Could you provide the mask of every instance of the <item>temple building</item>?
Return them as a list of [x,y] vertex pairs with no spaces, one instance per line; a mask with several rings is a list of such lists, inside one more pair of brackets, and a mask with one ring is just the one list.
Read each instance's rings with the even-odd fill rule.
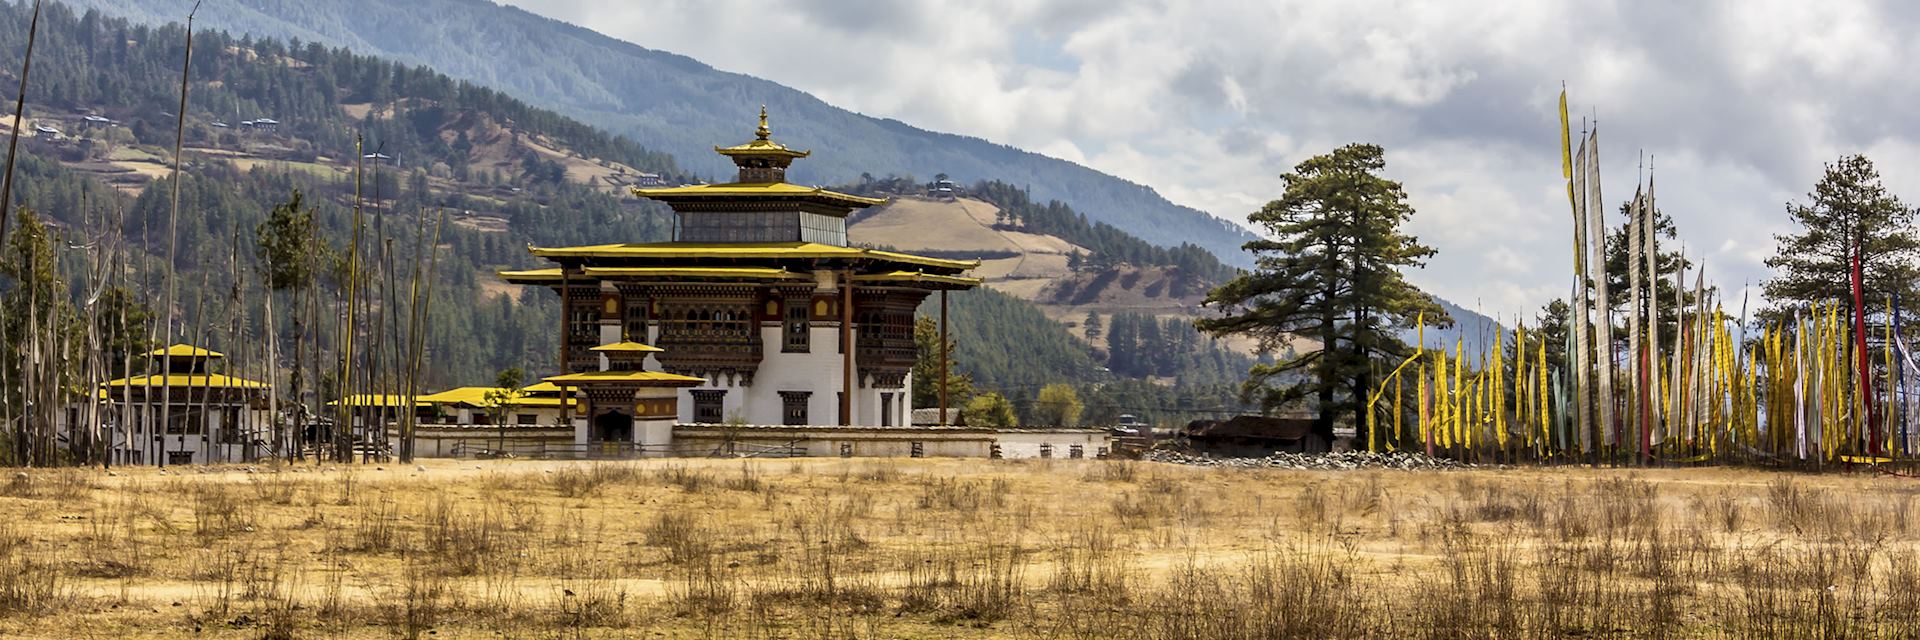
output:
[[[214,364],[225,358],[223,354],[192,345],[175,344],[145,354],[158,374],[128,377],[104,382],[99,390],[110,459],[117,464],[178,464],[249,461],[271,453],[270,387],[267,383],[214,373]],[[80,413],[86,408],[77,406],[69,408],[66,426],[88,423]]]
[[[594,348],[604,344],[652,345],[642,369],[698,379],[698,383],[675,389],[674,420],[681,425],[809,425],[910,427],[911,371],[918,356],[913,337],[915,311],[931,293],[975,288],[981,281],[965,274],[980,262],[929,257],[849,245],[846,219],[850,212],[886,202],[786,182],[789,165],[809,155],[771,140],[764,107],[755,139],[741,145],[715,148],[738,167],[737,179],[729,183],[634,189],[636,196],[664,202],[676,213],[673,241],[529,249],[555,267],[501,273],[508,282],[551,287],[562,299],[561,375],[547,381],[594,395],[603,378],[572,376],[602,371],[625,371],[606,361],[617,354]],[[603,429],[594,417],[594,434],[611,437],[624,431],[610,421]]]

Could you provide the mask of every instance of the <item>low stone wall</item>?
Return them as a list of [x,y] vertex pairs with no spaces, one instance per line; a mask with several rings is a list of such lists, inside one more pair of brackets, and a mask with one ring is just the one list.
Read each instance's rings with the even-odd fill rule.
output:
[[673,448],[679,455],[692,456],[712,455],[826,457],[988,457],[995,437],[993,430],[959,427],[871,427],[683,424],[674,426]]
[[997,430],[995,436],[1000,448],[1000,457],[1010,459],[1033,458],[1096,458],[1110,451],[1112,445],[1111,437],[1107,431],[1099,429],[1061,428],[1035,428],[1029,429],[1011,428]]
[[[416,427],[414,454],[418,457],[436,458],[472,456],[478,450],[493,450],[502,448],[503,439],[501,425],[467,425],[421,424]],[[574,447],[574,430],[569,427],[549,425],[506,425],[503,448],[518,455],[528,455],[551,448],[557,451]],[[397,429],[389,428],[389,436],[397,451],[400,435]]]

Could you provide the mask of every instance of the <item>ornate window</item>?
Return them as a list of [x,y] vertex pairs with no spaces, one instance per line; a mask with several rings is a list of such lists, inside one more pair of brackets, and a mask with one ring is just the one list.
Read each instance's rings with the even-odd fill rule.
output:
[[648,305],[646,300],[637,298],[630,298],[625,305],[625,332],[628,340],[639,342],[645,342],[649,341],[648,332]]
[[787,300],[785,307],[783,329],[783,352],[798,353],[810,352],[810,330],[808,305],[805,298]]
[[716,424],[724,422],[723,409],[725,390],[696,390],[691,392],[693,400],[693,423]]
[[810,425],[808,408],[811,392],[807,391],[779,391],[782,403],[782,416],[784,425]]

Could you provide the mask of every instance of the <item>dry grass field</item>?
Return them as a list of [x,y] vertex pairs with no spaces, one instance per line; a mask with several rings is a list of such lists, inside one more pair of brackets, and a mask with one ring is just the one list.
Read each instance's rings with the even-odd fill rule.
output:
[[1920,636],[1920,564],[1915,554],[1917,480],[1877,475],[1807,475],[1719,469],[1637,471],[1576,469],[1312,472],[1200,468],[1113,461],[836,460],[680,460],[631,463],[429,462],[424,466],[156,469],[30,471],[0,483],[0,636],[63,638],[173,637],[218,638],[448,637],[1015,638],[1627,637],[1904,638]]

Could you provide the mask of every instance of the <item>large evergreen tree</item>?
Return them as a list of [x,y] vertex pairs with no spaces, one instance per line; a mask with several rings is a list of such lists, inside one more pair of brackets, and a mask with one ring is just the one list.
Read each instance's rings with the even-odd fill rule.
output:
[[[1695,296],[1691,279],[1684,278],[1688,290],[1676,293],[1673,274],[1683,270],[1690,274],[1694,263],[1681,254],[1674,224],[1664,211],[1656,210],[1654,214],[1655,231],[1660,243],[1656,261],[1659,271],[1654,291],[1658,298],[1660,340],[1664,350],[1676,345],[1679,334],[1677,328],[1684,312],[1692,310],[1690,306],[1683,309],[1678,303],[1693,304]],[[1628,297],[1631,291],[1627,258],[1629,245],[1626,235],[1630,202],[1621,206],[1621,224],[1609,230],[1606,240],[1606,269],[1609,291],[1619,328],[1625,327]],[[1622,328],[1615,331],[1616,348],[1624,352],[1630,338],[1626,330]],[[1646,277],[1643,262],[1642,277]]]
[[1330,440],[1337,417],[1350,414],[1357,428],[1365,430],[1364,401],[1374,388],[1374,368],[1404,357],[1409,349],[1398,336],[1422,312],[1432,324],[1451,324],[1438,302],[1403,279],[1400,268],[1419,267],[1435,252],[1399,229],[1414,212],[1401,185],[1380,175],[1386,165],[1381,147],[1357,143],[1305,161],[1283,176],[1284,194],[1249,217],[1273,237],[1247,243],[1245,248],[1256,256],[1257,268],[1212,291],[1206,303],[1223,313],[1197,322],[1199,328],[1215,335],[1247,334],[1270,346],[1282,345],[1294,334],[1318,339],[1322,348],[1254,367],[1242,392],[1269,411],[1312,398],[1318,434]]
[[1862,258],[1863,284],[1867,309],[1876,309],[1890,295],[1909,301],[1920,300],[1920,271],[1913,260],[1920,255],[1920,239],[1912,228],[1915,212],[1886,189],[1871,161],[1862,155],[1852,155],[1827,166],[1825,175],[1815,186],[1806,204],[1788,204],[1788,214],[1802,229],[1796,234],[1776,236],[1778,251],[1765,262],[1779,273],[1762,286],[1768,298],[1780,305],[1840,303],[1851,321],[1851,261],[1856,249]]

